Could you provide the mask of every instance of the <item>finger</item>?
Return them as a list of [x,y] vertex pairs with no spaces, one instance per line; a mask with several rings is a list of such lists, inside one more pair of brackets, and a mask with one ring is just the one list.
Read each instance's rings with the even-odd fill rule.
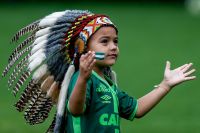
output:
[[186,77],[190,75],[195,72],[195,69],[193,69],[189,71],[185,73],[184,74],[185,78]]
[[177,68],[177,69],[181,70],[187,66],[189,64],[185,64],[181,66]]
[[170,67],[171,65],[169,61],[167,61],[166,64],[165,70],[170,70]]
[[95,63],[96,63],[96,59],[94,59],[91,63],[88,68],[91,69],[93,68]]
[[191,77],[187,77],[186,76],[185,81],[192,80],[196,79],[196,76],[189,76]]
[[183,73],[187,71],[189,68],[190,70],[190,67],[194,64],[190,63],[180,71],[184,72]]
[[91,53],[89,57],[87,59],[87,65],[90,66],[90,65],[93,61],[95,57],[95,54],[93,53]]
[[87,59],[91,53],[91,51],[88,51],[85,55],[85,59]]
[[84,54],[82,54],[80,58],[80,62],[84,61],[86,55]]
[[89,56],[91,52],[92,51],[88,51],[87,53],[81,56],[80,60],[85,63],[87,60],[87,59]]

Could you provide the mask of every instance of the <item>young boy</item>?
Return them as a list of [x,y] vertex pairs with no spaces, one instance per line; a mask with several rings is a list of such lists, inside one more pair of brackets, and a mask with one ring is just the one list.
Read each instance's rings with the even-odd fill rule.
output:
[[[129,96],[124,92],[117,87],[115,83],[104,74],[104,69],[111,66],[115,64],[119,53],[118,43],[118,39],[116,27],[106,24],[107,25],[102,24],[89,38],[87,42],[87,53],[81,56],[80,61],[79,70],[73,77],[71,81],[71,85],[69,88],[69,94],[68,111],[67,124],[66,128],[67,132],[84,132],[91,133],[96,132],[100,133],[111,132],[120,132],[120,117],[130,120],[134,120],[134,117],[141,118],[155,106],[172,88],[178,84],[187,80],[190,80],[195,78],[194,76],[190,76],[195,70],[188,71],[192,64],[186,64],[174,70],[170,70],[170,62],[167,62],[163,81],[157,86],[154,90],[142,97],[137,100]],[[105,53],[105,58],[102,60],[95,60],[95,52],[101,52]]]
[[[61,124],[65,107],[63,104],[66,100],[66,105],[65,128],[65,132],[72,133],[116,133],[120,132],[120,117],[130,120],[143,117],[148,112],[168,93],[177,85],[188,80],[193,80],[196,76],[191,76],[196,69],[191,69],[192,63],[183,65],[173,70],[170,69],[170,62],[167,61],[163,79],[160,84],[156,86],[153,90],[139,99],[133,98],[119,88],[116,83],[116,77],[110,66],[115,64],[119,54],[118,41],[118,32],[117,28],[106,15],[95,15],[88,11],[74,10],[65,10],[67,11],[53,13],[33,23],[19,31],[14,37],[12,41],[17,41],[19,37],[30,31],[32,34],[14,50],[9,59],[9,63],[2,75],[5,76],[18,59],[20,60],[14,69],[8,81],[9,87],[13,89],[13,93],[16,95],[25,82],[29,81],[19,100],[15,105],[18,111],[22,111],[26,108],[24,115],[26,121],[32,125],[44,122],[54,103],[58,105],[56,121],[56,125]],[[53,131],[55,123],[55,118],[48,131]],[[59,126],[56,127],[54,132],[63,132]],[[29,53],[25,56],[22,56],[26,53]]]

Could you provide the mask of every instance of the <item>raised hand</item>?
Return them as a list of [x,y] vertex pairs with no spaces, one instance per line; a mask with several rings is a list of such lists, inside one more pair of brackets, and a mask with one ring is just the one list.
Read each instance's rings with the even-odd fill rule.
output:
[[92,69],[96,61],[95,56],[95,52],[93,52],[89,51],[89,52],[85,54],[80,57],[80,63],[79,68],[81,77],[87,80],[89,77],[92,71]]
[[166,63],[166,66],[164,74],[164,78],[162,82],[164,84],[170,88],[171,88],[185,81],[192,80],[196,78],[196,76],[192,76],[192,75],[195,71],[195,69],[189,69],[192,67],[192,63],[186,64],[179,67],[173,70],[170,70],[170,63],[168,60]]
[[170,69],[170,63],[168,60],[166,63],[166,66],[164,74],[164,78],[162,82],[158,85],[154,85],[155,89],[150,92],[142,97],[138,99],[138,109],[136,113],[136,117],[140,118],[142,117],[151,110],[154,106],[158,104],[165,95],[175,86],[185,81],[192,80],[196,78],[197,77],[191,75],[195,72],[195,69],[191,69],[192,65],[192,63],[186,64],[179,67],[173,70]]

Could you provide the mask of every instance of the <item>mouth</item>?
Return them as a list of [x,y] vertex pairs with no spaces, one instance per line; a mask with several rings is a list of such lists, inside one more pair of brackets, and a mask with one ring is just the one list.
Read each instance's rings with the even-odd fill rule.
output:
[[113,58],[117,58],[117,54],[109,54],[106,56]]

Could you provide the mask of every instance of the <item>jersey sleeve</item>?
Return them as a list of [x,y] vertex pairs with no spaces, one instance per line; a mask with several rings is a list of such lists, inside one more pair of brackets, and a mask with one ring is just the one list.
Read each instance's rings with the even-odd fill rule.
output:
[[[77,72],[73,75],[68,88],[67,101],[66,102],[68,111],[70,112],[69,107],[69,102],[68,102],[72,92],[73,92],[73,90],[75,86],[76,82],[78,78],[79,72]],[[90,101],[91,97],[90,91],[91,89],[92,81],[90,78],[87,82],[86,93],[86,101],[84,107],[84,112],[89,105],[91,100]]]
[[119,105],[119,113],[120,117],[125,118],[125,119],[130,120],[132,121],[135,117],[138,105],[137,99],[134,98],[130,96],[126,93],[125,92],[118,89],[118,93]]

